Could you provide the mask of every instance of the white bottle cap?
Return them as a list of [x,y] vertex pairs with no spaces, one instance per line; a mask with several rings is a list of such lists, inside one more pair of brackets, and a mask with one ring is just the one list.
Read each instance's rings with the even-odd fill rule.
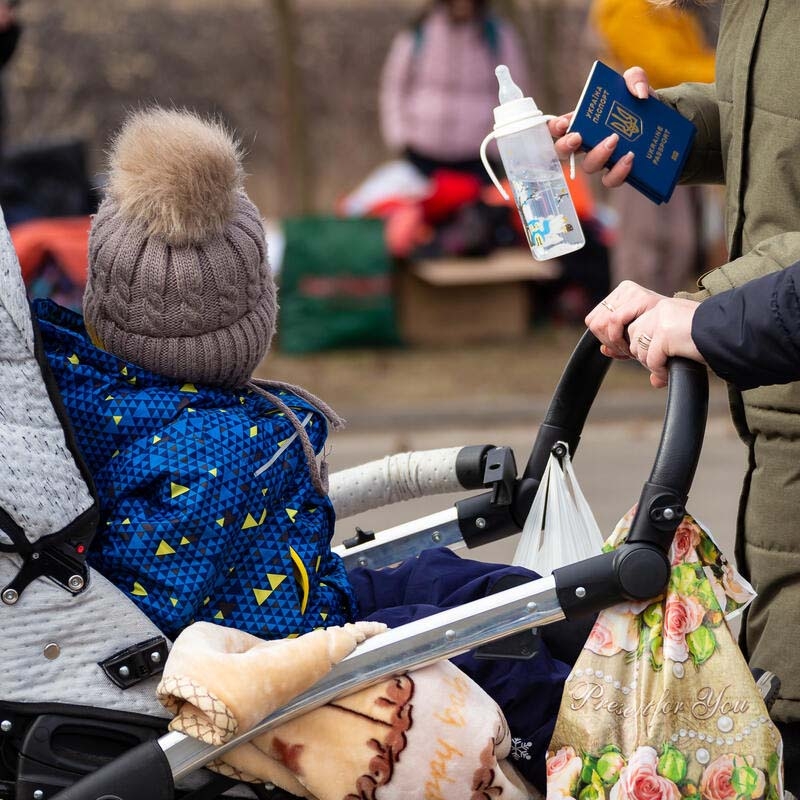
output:
[[532,98],[523,96],[521,89],[515,84],[506,65],[498,65],[495,70],[499,85],[499,95],[500,105],[494,108],[495,130],[505,126],[514,124],[531,117],[540,117],[542,114]]
[[[503,198],[509,200],[508,194],[494,172],[487,156],[486,149],[490,141],[501,136],[510,135],[544,123],[554,117],[542,114],[531,97],[523,96],[522,90],[515,84],[506,65],[498,65],[495,70],[499,85],[499,95],[500,105],[494,108],[494,129],[483,140],[480,147],[480,157],[487,172]],[[571,176],[574,169],[574,156],[571,156]]]

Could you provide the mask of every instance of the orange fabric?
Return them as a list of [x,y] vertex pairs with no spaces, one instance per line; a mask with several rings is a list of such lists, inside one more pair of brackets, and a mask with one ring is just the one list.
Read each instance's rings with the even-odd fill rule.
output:
[[[585,174],[576,169],[575,178],[570,180],[568,162],[563,162],[562,167],[574,206],[580,220],[584,221],[594,218],[595,212],[595,202],[588,179]],[[510,199],[505,201],[494,186],[488,186],[483,190],[481,198],[487,205],[498,206],[505,205],[516,210],[510,185],[507,179],[503,179],[501,183],[505,189]],[[518,226],[521,233],[523,232],[521,221]]]
[[49,255],[61,265],[68,276],[76,285],[83,286],[86,281],[88,256],[88,243],[90,224],[90,216],[37,219],[13,225],[10,230],[12,242],[19,258],[23,279],[27,282],[33,278]]
[[579,219],[583,221],[594,218],[595,212],[595,203],[587,177],[582,171],[576,169],[574,180],[569,177],[569,166],[568,162],[563,162],[562,166],[573,203]]
[[399,258],[408,258],[415,248],[429,239],[433,233],[430,227],[425,221],[423,211],[419,203],[409,203],[398,207],[387,216],[384,230],[387,247],[392,256]]
[[653,88],[657,89],[675,85],[685,81],[708,83],[715,81],[715,50],[707,44],[699,21],[691,13],[672,7],[657,7],[645,0],[594,0],[590,9],[590,20],[603,40],[613,65],[622,70],[634,65],[643,67]]

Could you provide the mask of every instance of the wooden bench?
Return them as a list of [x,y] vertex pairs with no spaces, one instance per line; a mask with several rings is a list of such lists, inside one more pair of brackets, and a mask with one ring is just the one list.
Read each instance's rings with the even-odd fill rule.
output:
[[557,260],[540,262],[533,259],[529,251],[521,248],[499,250],[484,258],[435,259],[415,262],[402,266],[397,281],[397,307],[400,330],[405,342],[412,345],[475,343],[494,340],[520,338],[527,331],[531,316],[530,282],[552,281],[561,275],[561,266]]

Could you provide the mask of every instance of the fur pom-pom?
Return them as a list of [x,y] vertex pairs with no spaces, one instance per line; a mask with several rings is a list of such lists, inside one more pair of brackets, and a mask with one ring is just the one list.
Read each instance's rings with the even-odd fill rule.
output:
[[224,126],[217,121],[205,120],[186,110],[152,109],[133,113],[113,141],[109,159],[108,191],[125,217],[143,222],[149,235],[159,236],[171,245],[180,246],[199,243],[221,233],[233,214],[236,196],[243,183],[240,146]]

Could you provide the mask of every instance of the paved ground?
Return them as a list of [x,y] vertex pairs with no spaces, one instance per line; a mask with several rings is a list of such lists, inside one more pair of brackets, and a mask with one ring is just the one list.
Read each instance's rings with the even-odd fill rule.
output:
[[[497,425],[499,421],[536,424],[541,419],[563,369],[584,329],[542,326],[522,339],[507,342],[434,348],[334,351],[294,357],[282,354],[278,348],[268,356],[258,372],[259,376],[297,383],[319,395],[348,419],[348,430],[414,430],[459,426]],[[658,416],[664,411],[665,393],[650,389],[644,369],[632,363],[618,363],[610,370],[592,412],[592,419],[627,419],[633,416]],[[724,410],[725,402],[721,392],[711,394],[715,410]]]

